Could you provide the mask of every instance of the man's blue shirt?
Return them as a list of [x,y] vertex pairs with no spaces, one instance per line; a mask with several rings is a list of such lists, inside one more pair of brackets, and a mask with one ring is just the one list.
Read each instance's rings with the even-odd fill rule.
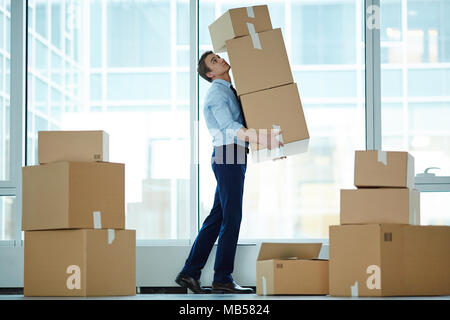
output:
[[214,79],[207,93],[204,104],[203,111],[207,127],[213,138],[213,146],[218,146],[235,143],[248,148],[248,143],[244,141],[237,139],[237,131],[243,127],[243,116],[237,98],[231,89],[231,83],[221,79]]

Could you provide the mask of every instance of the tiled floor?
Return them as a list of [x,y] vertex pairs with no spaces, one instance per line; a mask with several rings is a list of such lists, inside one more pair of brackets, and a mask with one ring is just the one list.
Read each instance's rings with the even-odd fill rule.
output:
[[83,297],[79,298],[75,297],[25,297],[22,295],[0,295],[0,300],[58,300],[62,299],[67,300],[115,300],[189,300],[260,300],[335,300],[414,300],[450,300],[450,296],[411,297],[377,297],[373,298],[363,297],[357,298],[322,296],[259,296],[255,294],[243,294],[239,295],[227,294],[201,294],[197,295],[193,294],[139,294],[135,296],[115,297]]

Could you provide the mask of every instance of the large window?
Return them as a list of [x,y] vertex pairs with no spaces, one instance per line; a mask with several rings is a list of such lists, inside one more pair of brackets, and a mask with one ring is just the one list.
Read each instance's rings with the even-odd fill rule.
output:
[[137,239],[187,239],[189,235],[189,163],[190,159],[189,112],[189,36],[189,0],[147,0],[143,1],[119,0],[64,0],[28,0],[28,46],[27,165],[37,164],[38,130],[105,130],[110,136],[110,161],[125,163],[126,181],[126,228],[136,229]]
[[[240,239],[271,238],[328,238],[328,226],[339,223],[339,189],[353,186],[353,161],[355,149],[365,149],[364,76],[364,47],[363,0],[306,1],[288,1],[267,1],[273,28],[281,28],[285,42],[294,79],[298,86],[311,139],[307,153],[289,157],[285,160],[274,162],[253,163],[249,158],[245,182],[243,218],[240,235]],[[200,134],[200,216],[202,220],[208,215],[212,205],[216,183],[209,164],[212,151],[211,139],[204,122],[202,111],[204,97],[209,86],[207,82],[200,78],[200,91],[199,102],[201,123]],[[201,0],[199,12],[200,53],[211,49],[208,25],[230,8],[254,5],[253,1],[225,1]]]
[[409,150],[415,157],[416,173],[421,173],[428,167],[440,167],[439,171],[432,171],[439,175],[450,176],[450,170],[450,22],[447,16],[450,11],[450,2],[446,0],[386,0],[381,2],[381,43],[382,99],[382,119],[383,149],[390,150]]
[[[423,173],[428,167],[438,167],[429,172],[438,176],[450,176],[450,22],[447,16],[450,11],[450,1],[444,0],[383,0],[381,4],[381,65],[382,87],[382,144],[384,150],[408,150],[415,158],[415,174]],[[450,224],[450,218],[443,213],[442,208],[448,208],[450,193],[421,193],[421,208],[422,224]]]
[[[11,70],[11,39],[20,39],[20,1],[0,0],[0,240],[20,240],[20,155],[28,166],[37,164],[37,133],[41,130],[105,130],[110,136],[110,161],[126,163],[126,228],[137,229],[137,240],[189,239],[196,235],[196,226],[191,225],[198,212],[200,224],[211,210],[216,182],[209,163],[212,151],[211,138],[205,126],[202,109],[208,83],[199,77],[199,96],[190,91],[196,71],[189,66],[196,50],[200,54],[211,48],[208,26],[229,8],[260,4],[253,1],[171,0],[27,0],[27,99],[25,128],[19,113],[20,109],[10,107],[10,101],[22,94],[19,81],[11,83],[9,78],[20,73],[20,62],[12,65],[18,70]],[[448,0],[381,0],[381,68],[375,60],[368,70],[368,93],[376,92],[376,75],[381,71],[381,119],[378,119],[379,104],[374,103],[374,117],[365,119],[365,49],[375,57],[377,45],[364,41],[365,0],[268,0],[273,28],[281,28],[295,81],[298,86],[311,138],[308,152],[275,162],[253,163],[250,157],[246,176],[244,210],[240,239],[298,238],[327,238],[329,225],[339,223],[339,189],[353,187],[353,168],[354,150],[366,148],[366,121],[370,124],[367,141],[374,136],[384,150],[407,150],[416,158],[416,175],[431,167],[440,167],[432,171],[439,180],[416,178],[416,186],[430,192],[421,194],[422,224],[450,224],[441,208],[447,206],[450,195],[450,186],[450,112],[450,24],[445,15],[450,11]],[[199,182],[189,177],[196,177],[196,163],[190,163],[191,151],[196,149],[197,142],[191,134],[199,125]],[[198,30],[194,30],[192,18],[198,5]],[[198,106],[200,123],[189,123]],[[198,31],[198,49],[190,46],[196,32]],[[194,197],[198,188],[199,212],[190,209],[198,202]],[[367,31],[377,41],[376,32]],[[17,11],[12,17],[11,7]],[[191,104],[197,97],[198,105]]]

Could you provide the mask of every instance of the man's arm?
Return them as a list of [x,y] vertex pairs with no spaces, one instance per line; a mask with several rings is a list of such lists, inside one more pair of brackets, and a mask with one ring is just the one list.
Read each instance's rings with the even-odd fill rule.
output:
[[217,123],[219,127],[214,129],[221,130],[225,130],[233,136],[236,136],[237,132],[244,126],[238,122],[233,120],[226,98],[222,96],[214,97],[214,100],[209,102],[205,107],[210,110]]
[[211,103],[208,107],[214,116],[219,126],[217,129],[223,130],[224,129],[228,130],[240,140],[261,145],[270,150],[284,145],[276,137],[282,132],[277,130],[265,130],[261,129],[257,130],[252,128],[247,129],[241,124],[233,120],[231,113],[229,109],[225,98],[220,96],[214,98],[214,103]]

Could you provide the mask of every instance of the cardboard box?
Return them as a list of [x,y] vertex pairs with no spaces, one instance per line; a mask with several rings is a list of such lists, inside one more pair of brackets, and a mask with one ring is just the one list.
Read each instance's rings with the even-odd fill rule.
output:
[[243,37],[226,41],[231,68],[236,89],[238,95],[242,95],[288,84],[293,83],[293,78],[281,30],[279,27],[278,29],[267,31],[250,36]]
[[361,224],[384,223],[420,225],[420,193],[418,190],[405,188],[370,188],[368,189],[355,189],[341,190],[340,195],[340,224]]
[[109,161],[109,135],[104,131],[38,131],[38,160],[40,164],[62,161]]
[[214,52],[219,53],[227,50],[225,41],[250,34],[250,32],[261,32],[271,30],[272,26],[267,5],[259,5],[261,6],[244,7],[231,9],[226,12],[213,23],[209,26],[209,30]]
[[330,248],[329,265],[330,295],[335,296],[413,296],[450,295],[450,226],[417,226],[394,224],[371,224],[369,225],[354,225],[330,226],[329,238]]
[[23,190],[22,203],[22,230],[68,229],[75,228],[102,228],[125,229],[125,164],[115,163],[91,162],[58,162],[43,165],[22,167],[22,186]]
[[256,293],[259,295],[286,295],[290,294],[303,295],[328,295],[328,276],[329,272],[328,267],[328,260],[320,260],[318,258],[322,244],[320,243],[307,244],[291,243],[262,243],[260,249],[256,265]]
[[385,187],[414,188],[414,158],[407,152],[367,150],[368,151],[355,151],[355,158],[354,185],[358,187]]
[[97,296],[136,295],[136,235],[135,230],[109,230],[80,229],[74,230],[25,231],[24,266],[24,296]]
[[255,161],[263,161],[297,154],[308,151],[309,134],[298,90],[297,85],[294,83],[292,84],[253,93],[241,96],[241,102],[244,115],[248,128],[259,130],[264,129],[268,131],[273,129],[274,124],[279,126],[282,132],[282,139],[285,147],[270,150],[266,148],[262,149],[261,145],[251,145],[252,153],[252,159]]

